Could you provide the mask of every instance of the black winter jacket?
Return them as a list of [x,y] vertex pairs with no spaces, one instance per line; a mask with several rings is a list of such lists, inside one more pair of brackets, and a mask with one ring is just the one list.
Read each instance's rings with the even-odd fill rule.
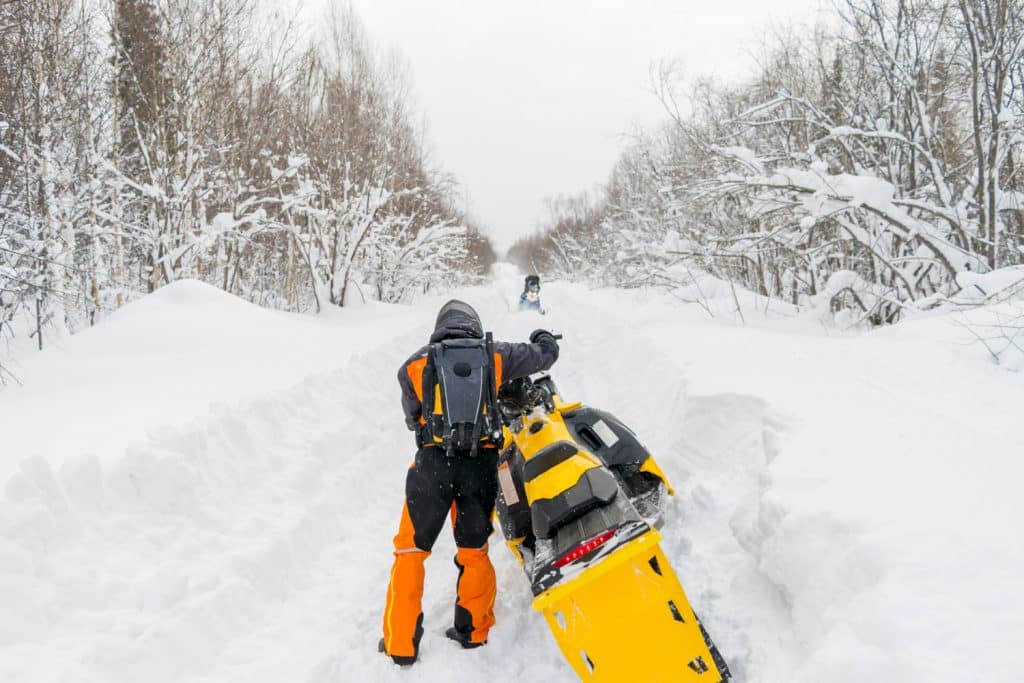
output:
[[[558,350],[556,345],[494,341],[495,354],[501,356],[501,383],[549,369],[558,358]],[[425,346],[411,356],[398,371],[398,380],[401,387],[401,401],[408,429],[417,430],[421,424],[422,406],[410,373],[421,373],[429,347]],[[473,315],[459,311],[438,319],[437,325],[430,338],[430,343],[435,343],[448,339],[473,338],[483,339],[484,334],[480,320]]]

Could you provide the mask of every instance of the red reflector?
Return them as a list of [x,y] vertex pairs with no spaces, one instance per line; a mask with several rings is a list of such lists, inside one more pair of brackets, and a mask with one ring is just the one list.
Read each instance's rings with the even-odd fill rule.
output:
[[615,536],[615,528],[604,532],[585,541],[558,559],[553,564],[554,567],[559,568],[577,560],[595,550]]

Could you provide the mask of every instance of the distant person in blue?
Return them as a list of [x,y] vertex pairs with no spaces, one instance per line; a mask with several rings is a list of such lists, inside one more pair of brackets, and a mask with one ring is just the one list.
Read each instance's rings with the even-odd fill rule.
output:
[[519,301],[519,311],[535,311],[543,315],[547,312],[542,308],[540,300],[540,279],[538,275],[533,274],[526,276],[524,290],[521,295]]

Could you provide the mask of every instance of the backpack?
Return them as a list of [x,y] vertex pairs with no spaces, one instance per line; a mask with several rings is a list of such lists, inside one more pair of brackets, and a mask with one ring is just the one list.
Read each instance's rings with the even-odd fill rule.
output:
[[489,441],[501,446],[503,437],[496,397],[496,374],[494,366],[494,348],[492,334],[487,332],[484,339],[459,339],[445,340],[429,345],[426,365],[423,372],[423,415],[428,421],[435,442],[444,447],[451,456],[455,450],[468,450],[474,457],[481,443]]

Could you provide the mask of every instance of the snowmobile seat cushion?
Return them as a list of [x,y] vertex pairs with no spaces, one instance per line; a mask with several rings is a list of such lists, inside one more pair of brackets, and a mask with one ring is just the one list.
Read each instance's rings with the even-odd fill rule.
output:
[[532,526],[535,536],[539,538],[550,538],[559,527],[577,518],[586,512],[601,505],[605,505],[613,501],[618,491],[618,484],[614,476],[608,471],[602,468],[593,468],[584,473],[576,484],[553,498],[537,500],[531,507]]
[[525,463],[523,470],[524,481],[532,481],[545,472],[575,455],[579,452],[575,445],[567,441],[559,441],[544,448]]

